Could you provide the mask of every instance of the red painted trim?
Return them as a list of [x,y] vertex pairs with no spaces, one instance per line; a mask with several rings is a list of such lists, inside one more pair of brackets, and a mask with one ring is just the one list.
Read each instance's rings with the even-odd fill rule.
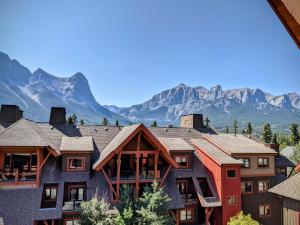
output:
[[[77,157],[77,156],[75,157],[71,156],[67,158],[67,171],[70,172],[85,171],[85,157]],[[74,168],[70,168],[71,160],[73,160],[76,159],[82,160],[82,167]]]

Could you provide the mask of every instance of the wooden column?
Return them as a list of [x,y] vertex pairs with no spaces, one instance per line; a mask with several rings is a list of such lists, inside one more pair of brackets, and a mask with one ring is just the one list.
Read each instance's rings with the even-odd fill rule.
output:
[[155,149],[154,165],[154,169],[155,173],[154,171],[155,176],[155,180],[156,179],[160,178],[158,172],[158,167],[157,169],[158,165],[158,161],[159,153],[159,149]]
[[180,210],[176,210],[176,225],[179,225],[180,218],[179,217],[180,215],[179,214]]
[[209,221],[211,214],[213,210],[213,208],[205,208],[205,225],[209,225]]
[[118,154],[117,163],[117,185],[116,183],[117,187],[116,194],[116,199],[119,200],[120,200],[120,174],[121,158],[121,150]]
[[141,135],[141,131],[138,135],[137,145],[136,160],[136,197],[138,197],[139,192],[139,188],[140,174],[139,169],[140,153],[140,145]]
[[43,160],[44,162],[44,158],[42,149],[38,149],[40,148],[36,149],[37,157],[37,166],[36,181],[36,186],[39,187],[40,185],[40,180],[42,169],[41,167]]

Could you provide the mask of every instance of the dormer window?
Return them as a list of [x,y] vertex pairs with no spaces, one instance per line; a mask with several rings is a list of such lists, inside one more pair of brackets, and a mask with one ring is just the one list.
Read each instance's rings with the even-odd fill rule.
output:
[[83,157],[69,157],[68,160],[68,171],[84,171],[85,169],[85,158]]
[[175,160],[178,164],[179,166],[183,168],[187,168],[188,166],[188,156],[175,156]]

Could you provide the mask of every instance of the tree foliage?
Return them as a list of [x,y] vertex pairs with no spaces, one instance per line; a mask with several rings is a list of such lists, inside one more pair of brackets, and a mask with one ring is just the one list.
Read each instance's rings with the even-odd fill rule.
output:
[[229,134],[227,133],[229,133],[229,128],[227,124],[225,128],[225,133]]
[[294,155],[293,153],[292,159],[294,160],[298,163],[300,163],[300,143],[298,143],[294,148]]
[[249,137],[250,137],[251,133],[252,135],[253,130],[252,126],[250,122],[249,121],[246,128],[246,132]]
[[80,125],[84,125],[84,120],[82,119],[80,119]]
[[208,129],[210,127],[209,123],[211,122],[207,116],[204,120],[204,124]]
[[80,216],[80,225],[113,225],[114,221],[113,217],[109,214],[110,207],[111,207],[109,203],[103,198],[99,196],[95,195],[90,201],[85,201],[81,203],[81,208],[82,210]]
[[119,120],[117,118],[115,124],[117,126],[119,126]]
[[241,212],[240,212],[236,215],[230,218],[229,223],[228,221],[227,225],[259,225],[259,223],[253,219],[252,218],[250,214],[246,215],[245,215],[242,210]]
[[277,135],[278,134],[274,133],[271,140],[271,143],[276,144],[278,144]]
[[109,123],[108,119],[105,117],[103,117],[102,120],[101,124],[105,126],[107,126]]
[[270,143],[272,139],[272,136],[271,125],[268,123],[264,125],[263,128],[262,134],[262,138],[265,143]]
[[292,124],[290,128],[290,140],[292,145],[297,145],[299,142],[300,141],[300,137],[298,128],[298,124],[292,123]]
[[151,127],[157,127],[157,122],[158,121],[154,120],[151,125]]
[[233,126],[234,132],[235,137],[238,131],[238,124],[237,120],[234,120]]
[[67,124],[75,124],[75,126],[78,122],[76,114],[74,112],[74,114],[69,116],[67,119]]

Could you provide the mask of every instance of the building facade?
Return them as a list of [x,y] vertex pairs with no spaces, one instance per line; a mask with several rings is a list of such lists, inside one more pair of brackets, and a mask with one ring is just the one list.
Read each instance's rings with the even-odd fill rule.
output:
[[250,213],[263,224],[275,224],[282,216],[281,210],[276,209],[278,198],[267,191],[272,186],[287,178],[286,168],[293,165],[274,150],[240,135],[235,136],[215,133],[213,129],[204,127],[201,114],[183,116],[182,127],[154,127],[148,128],[141,124],[121,127],[115,126],[84,125],[80,126],[65,124],[65,108],[52,108],[49,123],[40,123],[21,118],[18,107],[5,107],[0,123],[0,215],[5,225],[56,225],[60,224],[69,225],[77,224],[80,212],[80,202],[91,199],[95,193],[107,198],[113,205],[119,201],[123,183],[129,185],[137,197],[143,193],[144,188],[155,180],[163,187],[172,200],[169,205],[170,213],[178,224],[203,224],[226,225],[230,217],[242,210]]

